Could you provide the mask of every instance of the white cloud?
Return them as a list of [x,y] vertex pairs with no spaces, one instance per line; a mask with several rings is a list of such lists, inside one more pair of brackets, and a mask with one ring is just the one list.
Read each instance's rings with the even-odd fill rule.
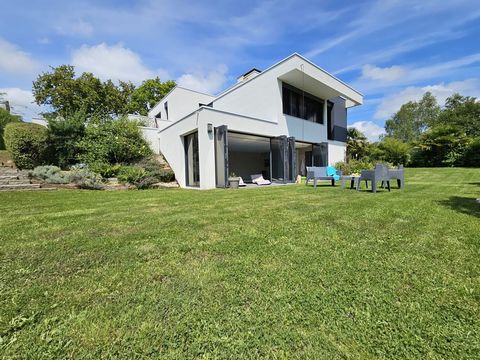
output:
[[17,74],[30,74],[34,72],[39,66],[37,62],[31,58],[29,54],[21,50],[16,46],[1,38],[0,39],[0,72],[4,71],[2,72]]
[[378,119],[386,119],[400,109],[401,105],[409,101],[417,101],[422,97],[425,92],[429,91],[436,97],[439,104],[444,105],[446,99],[454,93],[457,92],[464,95],[479,97],[480,95],[480,79],[467,79],[467,80],[448,83],[442,83],[420,87],[421,86],[410,86],[397,93],[386,96],[381,101],[375,113],[374,117]]
[[119,44],[110,46],[104,43],[94,46],[90,46],[84,45],[77,49],[73,52],[71,62],[79,72],[91,72],[97,76],[104,80],[110,79],[114,81],[120,80],[127,81],[131,81],[134,83],[139,83],[144,80],[158,76],[164,79],[168,78],[168,72],[161,70],[153,71],[144,65],[139,55],[127,48]]
[[70,35],[87,37],[93,35],[94,31],[94,27],[90,23],[85,21],[81,19],[73,20],[68,19],[64,21],[61,25],[57,26],[57,30],[60,34],[65,35]]
[[31,91],[18,88],[0,88],[0,93],[5,93],[2,98],[9,101],[11,108],[11,112],[15,114],[20,115],[25,119],[23,120],[29,120],[33,117],[38,117],[40,112],[42,111],[42,108],[34,103],[34,99],[33,95]]
[[406,69],[400,66],[395,66],[387,67],[383,68],[374,66],[368,64],[363,66],[362,73],[362,77],[366,79],[370,79],[374,80],[391,82],[401,78],[406,75]]
[[366,136],[369,141],[378,141],[380,136],[384,134],[385,134],[385,132],[384,128],[379,126],[373,122],[371,121],[358,121],[348,126],[350,128],[354,127],[355,128],[360,131]]
[[225,65],[219,65],[216,69],[211,71],[206,74],[199,71],[184,74],[178,78],[177,83],[181,86],[194,90],[203,92],[213,94],[219,91],[225,82],[227,78],[226,74],[228,69]]

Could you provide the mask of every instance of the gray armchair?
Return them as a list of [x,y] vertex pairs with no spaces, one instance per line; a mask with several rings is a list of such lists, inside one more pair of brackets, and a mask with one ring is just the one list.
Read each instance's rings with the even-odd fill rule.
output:
[[386,183],[387,185],[388,191],[390,191],[390,178],[388,168],[386,165],[381,164],[377,164],[374,170],[362,170],[361,175],[357,183],[356,190],[359,192],[361,180],[366,182],[371,181],[372,191],[375,193],[377,189],[377,183],[380,182],[383,184]]
[[388,169],[389,177],[390,180],[397,180],[397,182],[398,188],[403,189],[404,189],[405,182],[404,177],[404,172],[403,165],[399,165],[397,169]]

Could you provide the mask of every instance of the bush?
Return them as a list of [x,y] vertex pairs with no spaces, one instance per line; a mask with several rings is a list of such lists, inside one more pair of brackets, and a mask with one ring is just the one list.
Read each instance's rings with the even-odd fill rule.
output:
[[349,175],[355,173],[360,173],[362,169],[363,170],[366,170],[373,169],[375,165],[373,162],[371,162],[360,160],[355,160],[351,159],[348,163],[342,162],[337,163],[336,162],[335,167],[337,170],[341,170],[344,175]]
[[68,174],[62,172],[60,168],[56,166],[46,165],[48,166],[37,166],[34,170],[29,173],[30,176],[44,181],[48,183],[55,184],[65,184],[69,182]]
[[29,123],[10,123],[5,126],[4,134],[5,144],[14,162],[19,169],[32,169],[37,166],[43,164],[46,160],[48,156],[48,133],[47,128],[37,124]]
[[461,160],[461,164],[462,166],[473,167],[480,167],[480,138],[475,138],[467,147],[465,151]]
[[104,178],[112,178],[117,176],[119,172],[122,167],[121,165],[117,164],[112,165],[104,163],[95,163],[91,165],[90,164],[89,169],[99,174]]
[[142,159],[152,154],[150,147],[142,135],[137,122],[122,118],[115,120],[107,118],[103,119],[92,120],[87,126],[85,130],[85,137],[79,142],[80,153],[78,159],[82,162],[92,165],[97,163],[102,164],[117,164],[121,163],[125,164],[134,162]]
[[75,164],[81,150],[79,144],[85,133],[85,117],[84,113],[80,112],[66,118],[58,117],[57,118],[48,120],[49,144],[52,150],[52,162],[63,168],[66,168],[72,164]]
[[16,123],[21,122],[21,117],[10,114],[6,109],[0,108],[0,150],[5,150],[4,136],[4,129],[7,124],[12,123]]
[[158,181],[165,182],[170,182],[175,181],[175,175],[173,171],[171,170],[163,169],[157,174],[156,179],[157,177]]
[[157,179],[157,182],[170,182],[175,180],[175,175],[173,171],[169,169],[163,169],[157,159],[153,157],[148,157],[135,164],[140,167],[141,167],[146,171],[147,175],[153,178]]
[[83,189],[100,190],[104,188],[103,182],[102,181],[102,177],[98,174],[86,168],[82,168],[74,167],[69,174],[69,182],[75,184]]
[[133,184],[131,185],[136,185],[141,182],[144,178],[148,177],[148,173],[142,168],[138,166],[122,166],[119,171],[117,177],[119,181],[119,182],[124,183]]
[[145,189],[151,188],[154,184],[158,183],[158,180],[155,178],[148,176],[144,178],[134,185],[140,190]]

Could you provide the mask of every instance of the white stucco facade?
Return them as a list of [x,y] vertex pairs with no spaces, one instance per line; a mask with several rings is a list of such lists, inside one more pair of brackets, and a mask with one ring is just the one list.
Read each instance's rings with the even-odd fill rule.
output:
[[[218,158],[218,145],[214,138],[218,127],[227,127],[228,134],[243,134],[236,137],[235,143],[229,144],[232,150],[231,156],[240,159],[242,154],[248,159],[263,156],[263,161],[272,174],[272,168],[278,164],[272,162],[272,154],[260,149],[272,139],[278,138],[286,142],[285,137],[295,140],[295,149],[291,150],[298,156],[302,155],[302,167],[305,160],[305,154],[315,153],[315,144],[324,144],[324,160],[319,160],[314,155],[311,161],[323,161],[332,164],[345,159],[345,140],[341,137],[346,127],[346,108],[362,104],[363,96],[358,92],[299,55],[295,53],[257,75],[239,82],[216,97],[182,88],[177,86],[149,112],[149,119],[156,119],[154,128],[141,128],[153,151],[162,153],[174,171],[178,182],[183,187],[189,186],[191,181],[187,179],[187,167],[191,173],[195,169],[196,186],[202,189],[211,189],[219,185],[215,174],[219,171]],[[315,122],[284,113],[282,89],[288,85],[318,100],[317,107],[322,101],[322,121]],[[196,132],[195,156],[186,151],[186,136]],[[168,108],[168,118],[165,112],[165,103]],[[243,135],[246,142],[238,141]],[[305,94],[302,105],[305,110]],[[224,166],[229,169],[226,159]],[[342,120],[335,124],[334,119]]]

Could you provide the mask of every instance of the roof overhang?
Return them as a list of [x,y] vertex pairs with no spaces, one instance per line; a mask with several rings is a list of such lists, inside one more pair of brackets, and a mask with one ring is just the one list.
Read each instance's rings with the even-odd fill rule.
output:
[[329,74],[317,68],[309,67],[305,66],[305,69],[294,68],[278,77],[278,79],[306,92],[323,99],[331,99],[337,97],[341,97],[345,99],[347,108],[363,104],[363,95]]

